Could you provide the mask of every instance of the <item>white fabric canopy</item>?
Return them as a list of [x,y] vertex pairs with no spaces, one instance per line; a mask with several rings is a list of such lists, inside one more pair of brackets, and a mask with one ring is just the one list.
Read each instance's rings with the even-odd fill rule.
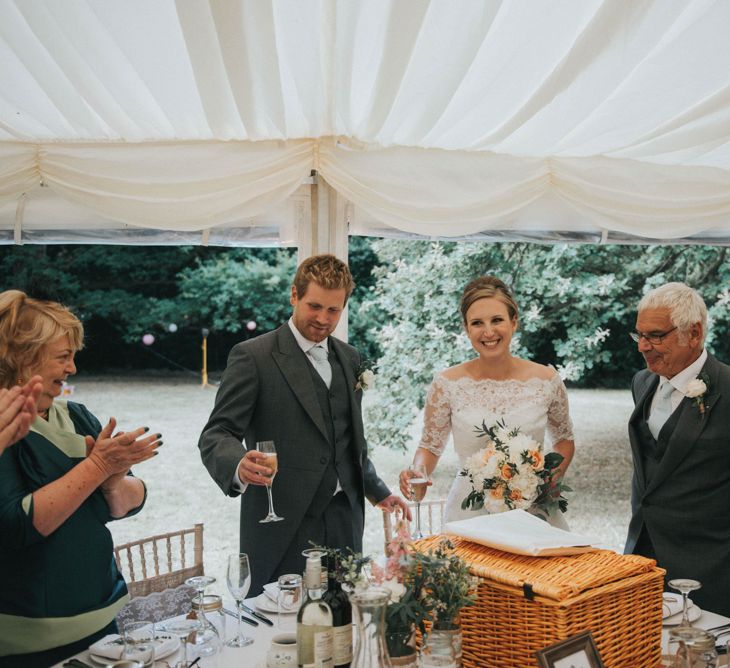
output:
[[552,1],[354,0],[0,0],[0,241],[109,240],[134,242],[295,243],[297,228],[308,224],[310,211],[305,181],[314,169],[351,205],[343,208],[352,233],[481,238],[730,241],[730,2],[723,0],[556,0]]

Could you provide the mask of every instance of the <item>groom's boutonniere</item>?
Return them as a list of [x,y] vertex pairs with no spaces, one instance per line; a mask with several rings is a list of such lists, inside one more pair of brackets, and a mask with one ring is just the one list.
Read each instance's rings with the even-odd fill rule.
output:
[[355,391],[362,390],[364,391],[374,387],[375,379],[375,375],[372,362],[369,360],[366,359],[362,360],[356,373],[357,381],[355,387]]
[[706,409],[705,404],[705,396],[709,387],[709,379],[707,374],[703,373],[688,383],[685,390],[685,395],[689,398],[693,399],[701,415],[704,415]]

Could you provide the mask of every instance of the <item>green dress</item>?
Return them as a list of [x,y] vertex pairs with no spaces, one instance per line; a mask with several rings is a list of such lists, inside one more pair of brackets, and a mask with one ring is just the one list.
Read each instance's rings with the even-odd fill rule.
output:
[[[96,489],[52,535],[44,537],[33,527],[33,492],[67,473],[87,455],[83,435],[99,436],[101,424],[83,405],[56,400],[50,409],[48,422],[37,418],[28,436],[7,449],[0,457],[0,596],[0,657],[38,652],[78,641],[106,627],[129,598],[125,582],[114,561],[112,537],[106,525],[112,518],[102,492]],[[128,514],[136,514],[144,503]]]

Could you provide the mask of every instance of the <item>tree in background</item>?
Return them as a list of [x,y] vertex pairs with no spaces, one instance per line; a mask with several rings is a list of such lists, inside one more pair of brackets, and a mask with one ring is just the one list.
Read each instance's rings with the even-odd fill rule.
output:
[[[268,330],[281,323],[290,313],[288,289],[296,262],[294,249],[284,249],[78,245],[25,245],[0,247],[0,289],[19,288],[35,297],[57,300],[69,306],[83,320],[87,335],[87,347],[80,355],[80,368],[87,372],[113,368],[200,368],[201,329],[210,330],[209,365],[214,369],[224,368],[229,348],[237,341]],[[142,339],[147,333],[155,337],[154,345],[142,345]]]
[[730,265],[725,248],[698,246],[628,246],[544,245],[521,243],[439,243],[378,240],[373,247],[380,261],[373,298],[361,312],[370,320],[382,354],[378,364],[378,386],[381,390],[378,402],[368,409],[368,435],[371,442],[404,448],[409,446],[409,430],[435,372],[470,358],[473,354],[461,323],[458,308],[460,293],[468,281],[479,275],[494,273],[511,285],[520,308],[520,327],[513,341],[515,354],[546,364],[553,364],[566,381],[586,385],[627,387],[632,373],[644,366],[628,333],[634,328],[636,302],[647,289],[672,280],[681,280],[700,290],[710,309],[711,326],[707,344],[722,359],[730,359],[727,332],[730,322]]

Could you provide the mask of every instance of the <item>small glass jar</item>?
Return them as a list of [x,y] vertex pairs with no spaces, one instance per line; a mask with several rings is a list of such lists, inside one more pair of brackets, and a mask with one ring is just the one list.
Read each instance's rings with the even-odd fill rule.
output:
[[715,643],[715,637],[711,634],[707,632],[703,632],[700,636],[688,643],[689,649],[690,665],[694,668],[716,668],[718,661],[718,655]]
[[197,656],[208,656],[216,654],[226,640],[226,619],[223,610],[222,596],[217,595],[206,595],[203,599],[203,609],[201,615],[200,602],[196,597],[192,602],[192,610],[190,616],[199,619],[204,629],[196,632],[195,641],[190,651]]

